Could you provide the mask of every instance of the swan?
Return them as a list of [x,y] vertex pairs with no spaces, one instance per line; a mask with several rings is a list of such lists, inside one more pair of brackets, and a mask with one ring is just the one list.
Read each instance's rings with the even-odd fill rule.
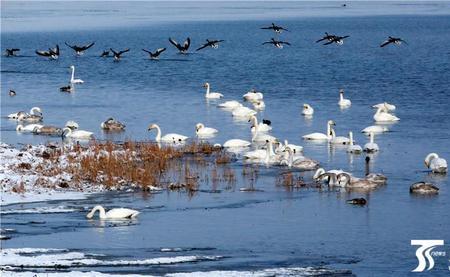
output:
[[390,104],[386,102],[382,103],[380,103],[372,106],[372,108],[379,109],[377,108],[383,107],[389,112],[394,111],[396,110],[396,106],[392,104]]
[[349,153],[359,154],[360,153],[363,151],[362,147],[359,145],[355,145],[353,139],[353,134],[350,130],[349,135],[349,145],[347,151]]
[[64,138],[83,139],[92,139],[93,137],[93,133],[88,131],[80,130],[73,130],[67,127],[64,127],[62,131],[62,137]]
[[390,114],[385,108],[386,107],[379,107],[373,117],[376,122],[392,122],[399,121],[400,119],[394,115]]
[[341,88],[339,92],[340,96],[340,100],[338,101],[338,105],[342,108],[346,108],[351,106],[351,101],[349,99],[345,99],[344,96],[344,90],[342,89]]
[[33,131],[34,134],[43,135],[57,136],[61,136],[63,133],[63,129],[53,126],[43,125],[45,126],[37,126]]
[[444,159],[439,157],[438,154],[434,153],[431,153],[427,155],[425,159],[425,164],[428,168],[432,170],[433,173],[446,173],[447,171],[447,161]]
[[[341,173],[344,173],[344,171],[339,169],[339,170],[334,169],[332,170],[327,171],[323,168],[318,168],[313,176],[313,180],[314,180],[317,182],[325,179],[323,178],[327,176],[326,180],[329,185],[339,185],[337,182],[336,176]],[[325,173],[334,174],[332,175],[328,175]]]
[[439,188],[436,186],[430,183],[422,182],[416,182],[410,186],[410,193],[419,194],[438,194],[439,192]]
[[366,156],[365,161],[365,178],[368,180],[381,185],[385,185],[387,182],[387,178],[385,175],[378,173],[370,173],[370,160],[371,160],[369,156]]
[[265,102],[262,100],[256,100],[258,101],[253,101],[253,106],[255,109],[260,111],[265,109]]
[[223,147],[228,148],[240,148],[249,147],[251,144],[251,142],[245,140],[239,139],[229,139],[231,140],[227,140],[223,145]]
[[256,116],[255,115],[251,115],[249,121],[250,122],[252,123],[251,131],[252,133],[256,132],[256,129],[259,132],[268,132],[272,130],[271,122],[268,120],[264,120],[263,118],[263,122],[258,123],[258,120]]
[[157,134],[155,138],[155,141],[159,142],[163,141],[162,142],[170,143],[168,142],[176,143],[183,142],[188,139],[188,138],[189,137],[174,133],[167,134],[161,137],[161,131],[160,127],[156,124],[151,124],[150,126],[149,124],[148,131],[149,131],[153,129],[157,129]]
[[242,106],[242,107],[235,108],[232,112],[232,114],[234,117],[243,118],[247,118],[253,115],[256,115],[257,113],[256,111],[247,107]]
[[243,106],[242,104],[235,100],[229,100],[231,101],[227,101],[223,103],[218,104],[219,109],[220,108],[229,109],[233,109],[238,108]]
[[93,218],[93,217],[98,210],[99,212],[99,218],[102,219],[125,219],[136,218],[137,216],[140,212],[132,209],[124,208],[116,208],[112,209],[107,212],[105,212],[105,210],[101,205],[97,205],[85,216],[89,219]]
[[338,183],[345,187],[350,188],[375,189],[374,188],[380,187],[380,183],[378,183],[366,178],[357,178],[352,176],[347,173],[344,172],[337,175],[337,179]]
[[371,132],[375,134],[379,134],[384,132],[388,132],[390,130],[387,127],[383,126],[375,125],[371,125],[373,126],[369,126],[363,129],[361,132],[367,134],[365,135],[369,135]]
[[293,167],[298,169],[305,170],[313,170],[319,167],[319,162],[316,161],[303,156],[296,159],[294,159],[294,152],[291,148],[287,147],[286,146],[285,152],[286,150],[289,154],[287,164],[288,167],[291,168]]
[[16,128],[16,131],[21,132],[32,132],[36,129],[34,128],[39,128],[43,126],[44,125],[38,124],[29,124],[25,126],[22,125],[22,124],[18,124]]
[[106,131],[122,131],[125,129],[126,125],[118,121],[111,117],[112,118],[108,118],[106,121],[102,122],[100,126],[101,128],[102,129]]
[[84,81],[80,79],[74,79],[74,74],[75,68],[72,64],[70,67],[72,71],[71,73],[71,77],[70,82],[72,84],[80,84],[84,83]]
[[18,116],[17,121],[24,122],[34,123],[39,122],[43,120],[43,116],[41,115],[36,114],[32,114],[20,113]]
[[314,113],[314,109],[308,104],[303,104],[302,116],[303,115],[308,116],[312,116]]
[[342,136],[336,136],[334,129],[331,129],[331,133],[332,137],[330,141],[331,144],[339,144],[348,145],[350,143],[350,139],[346,137]]
[[330,140],[332,137],[332,132],[331,134],[332,126],[336,125],[335,124],[334,121],[330,120],[327,123],[327,132],[326,134],[320,133],[313,133],[305,135],[302,138],[306,140]]
[[218,130],[214,128],[206,127],[202,123],[198,123],[197,125],[196,123],[196,135],[200,137],[207,137],[212,136],[218,133]]
[[375,152],[379,151],[379,147],[378,146],[374,141],[374,133],[370,133],[370,141],[364,145],[364,151],[367,152],[372,153],[370,152]]
[[266,163],[267,164],[276,162],[279,159],[275,158],[275,154],[273,148],[273,141],[267,140],[266,143],[266,149],[259,149],[247,152],[243,155],[245,159],[250,161],[251,162],[262,163]]
[[[256,125],[255,131],[253,132],[252,141],[253,142],[264,142],[268,140],[277,142],[279,140],[275,137],[267,134],[261,133],[260,133],[259,129],[259,125]],[[254,121],[256,118],[257,117],[254,117]]]
[[299,153],[303,152],[303,146],[293,144],[289,144],[288,140],[285,139],[284,142],[284,148],[286,149],[288,147],[293,150],[294,154],[301,154]]
[[65,127],[70,128],[72,130],[77,130],[79,127],[78,123],[72,120],[70,120],[66,122]]
[[9,120],[10,119],[18,120],[18,119],[20,115],[37,115],[42,117],[42,110],[38,107],[33,107],[29,110],[31,111],[27,114],[27,113],[23,111],[15,112],[17,113],[12,113],[7,116]]
[[251,90],[243,95],[243,98],[247,101],[255,101],[262,100],[263,98],[263,94],[261,92],[257,92],[255,89],[251,89]]
[[223,97],[223,94],[216,92],[210,92],[210,85],[207,81],[204,85],[204,88],[206,88],[206,91],[205,98],[210,99],[219,99]]

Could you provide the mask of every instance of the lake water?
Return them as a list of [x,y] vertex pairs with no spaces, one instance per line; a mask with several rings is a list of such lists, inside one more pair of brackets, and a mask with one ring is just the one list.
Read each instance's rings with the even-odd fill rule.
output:
[[[2,248],[49,248],[68,249],[68,256],[101,260],[68,270],[97,271],[115,273],[156,274],[221,270],[221,272],[244,271],[298,275],[329,274],[372,276],[383,275],[400,276],[409,274],[418,265],[411,239],[444,239],[447,245],[438,249],[447,252],[447,257],[436,257],[432,275],[449,275],[450,193],[447,175],[437,176],[426,172],[423,161],[427,153],[435,152],[449,161],[450,55],[450,19],[448,2],[382,3],[351,3],[344,9],[337,3],[283,3],[279,5],[255,2],[243,3],[237,5],[214,3],[115,3],[107,8],[100,2],[43,4],[31,3],[26,7],[12,2],[2,2],[2,48],[20,47],[20,58],[1,57],[1,142],[13,144],[37,144],[60,139],[16,133],[16,123],[5,118],[7,114],[37,106],[43,109],[45,124],[61,126],[68,120],[76,120],[82,129],[93,131],[98,139],[125,140],[152,140],[156,134],[147,132],[147,126],[154,122],[161,126],[163,133],[174,132],[194,137],[196,122],[219,129],[219,134],[210,142],[221,143],[230,138],[250,139],[249,123],[235,121],[230,113],[216,108],[218,101],[205,101],[203,83],[207,81],[228,100],[239,100],[245,92],[254,87],[263,92],[266,108],[259,117],[271,119],[274,129],[272,135],[304,146],[305,155],[319,161],[325,169],[341,168],[358,176],[364,176],[364,155],[348,155],[344,148],[302,141],[300,136],[313,132],[325,132],[327,119],[334,119],[338,136],[353,131],[358,144],[362,145],[368,140],[359,130],[374,123],[371,105],[386,101],[397,105],[396,115],[402,119],[389,127],[392,131],[375,137],[381,151],[372,157],[371,171],[384,173],[389,178],[387,187],[369,193],[322,191],[312,189],[288,191],[276,185],[276,177],[287,168],[261,167],[255,186],[264,192],[244,193],[238,189],[249,184],[240,176],[235,187],[218,193],[199,193],[193,197],[180,193],[143,194],[109,193],[81,201],[59,201],[3,207],[16,212],[2,215],[2,227],[18,230],[11,240],[2,242]],[[89,222],[85,219],[86,209],[99,202],[109,207],[123,206],[142,210],[137,221],[124,224]],[[194,49],[208,37],[226,40],[217,50],[207,49],[187,55],[178,55],[168,41],[169,36],[183,41],[187,36],[191,37]],[[292,30],[279,36],[293,44],[281,50],[260,44],[274,36],[271,32],[259,29],[274,21]],[[438,197],[414,197],[409,194],[409,185],[422,180],[431,181],[441,188]],[[126,132],[112,135],[101,132],[100,123],[111,116],[127,124]],[[76,65],[76,76],[86,81],[71,94],[59,93],[59,87],[67,84],[70,77],[69,65]],[[314,42],[327,32],[350,36],[342,46],[323,46]],[[60,44],[62,56],[56,62],[34,55],[35,49],[46,49],[56,43]],[[98,56],[109,47],[132,50],[118,63]],[[97,42],[83,57],[75,57],[64,41],[71,43]],[[380,48],[379,44],[389,35],[403,37],[409,44]],[[337,105],[339,88],[345,88],[346,97],[352,100],[352,107],[341,111]],[[141,48],[154,49],[167,46],[159,61],[150,61]],[[61,207],[64,213],[20,213],[19,209]],[[310,103],[316,110],[313,119],[306,119],[300,115],[302,103]],[[346,204],[346,199],[365,196],[369,205],[357,207]],[[109,265],[105,260],[141,261],[140,265]],[[171,257],[173,262],[157,264],[142,260]],[[239,176],[243,168],[239,161],[231,166]],[[18,96],[8,97],[8,89],[14,89]],[[181,248],[176,251],[161,252],[161,248]],[[74,11],[61,11],[68,4]],[[310,180],[311,173],[304,173],[305,180]],[[105,255],[98,258],[87,253]],[[187,256],[198,257],[188,261]]]

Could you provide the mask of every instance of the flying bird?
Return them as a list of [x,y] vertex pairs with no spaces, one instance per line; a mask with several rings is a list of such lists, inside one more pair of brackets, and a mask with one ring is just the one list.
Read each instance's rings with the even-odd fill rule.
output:
[[59,47],[58,43],[55,48],[49,48],[48,51],[41,50],[37,50],[35,51],[37,55],[47,57],[51,59],[58,59],[60,54]]
[[278,41],[273,38],[270,39],[272,40],[263,43],[263,45],[268,44],[272,44],[276,47],[280,49],[284,48],[283,47],[283,44],[290,45],[288,46],[292,45],[288,42],[282,41]]
[[66,45],[71,48],[75,51],[76,55],[83,55],[85,50],[89,49],[91,47],[96,43],[94,42],[93,42],[89,44],[83,46],[71,45],[69,45],[66,41],[65,44]]
[[338,45],[342,45],[344,43],[344,39],[349,37],[348,35],[346,36],[335,36],[329,41],[323,44],[324,45],[328,45],[334,43],[336,43]]
[[223,40],[212,40],[206,39],[206,43],[205,43],[200,47],[195,50],[198,51],[207,47],[212,47],[210,48],[217,49],[219,47],[219,43],[225,41]]
[[383,47],[392,43],[396,44],[397,45],[401,45],[399,44],[403,43],[407,44],[406,41],[402,40],[401,38],[397,38],[389,36],[388,39],[381,44],[380,47]]
[[115,61],[119,61],[121,58],[121,56],[122,54],[127,52],[131,50],[128,48],[124,50],[117,52],[111,48],[109,49],[113,52],[114,58]]
[[282,31],[286,31],[288,32],[290,31],[286,29],[281,26],[278,26],[273,23],[272,24],[272,25],[268,27],[262,27],[261,29],[269,30],[273,30],[274,32],[278,34],[282,33]]
[[106,50],[104,50],[100,56],[101,57],[109,57],[110,51]]
[[317,43],[325,40],[329,41],[331,41],[337,36],[330,34],[329,34],[326,32],[325,31],[325,36],[324,36],[320,39],[315,42]]
[[11,49],[6,49],[6,56],[8,57],[12,56],[16,56],[15,52],[21,51],[19,50],[21,49],[13,48]]
[[188,37],[185,42],[181,45],[174,40],[175,39],[169,38],[170,43],[176,47],[179,51],[182,54],[186,54],[190,46],[190,38]]
[[159,59],[159,55],[165,51],[167,49],[165,48],[159,48],[154,52],[152,52],[148,50],[144,49],[141,49],[145,52],[149,54],[151,60],[152,59]]

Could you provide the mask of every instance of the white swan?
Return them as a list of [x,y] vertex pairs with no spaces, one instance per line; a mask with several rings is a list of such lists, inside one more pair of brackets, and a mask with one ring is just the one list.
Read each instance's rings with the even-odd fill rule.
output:
[[84,83],[84,81],[80,79],[74,79],[74,76],[75,68],[72,64],[70,67],[72,71],[71,73],[71,77],[70,82],[72,84],[80,84]]
[[371,125],[373,126],[369,126],[363,129],[361,132],[367,134],[365,135],[369,135],[371,132],[375,134],[379,134],[384,132],[388,132],[390,130],[387,127],[383,126],[375,125]]
[[12,113],[7,116],[9,120],[10,119],[18,120],[20,115],[35,115],[43,117],[42,116],[42,110],[38,107],[32,107],[29,113],[23,112],[25,111],[21,111],[14,113]]
[[[298,159],[294,159],[294,152],[291,148],[287,147],[286,146],[285,152],[286,150],[289,154],[287,164],[288,167],[291,168],[293,167],[298,169],[305,170],[313,170],[319,167],[319,162],[316,161],[303,156],[299,157],[296,158]],[[285,161],[282,162],[285,164]]]
[[370,133],[370,141],[364,145],[364,151],[367,152],[372,153],[370,152],[375,152],[379,151],[379,147],[378,146],[374,141],[374,133]]
[[330,140],[332,137],[332,131],[331,133],[332,128],[335,124],[334,121],[330,120],[327,123],[327,132],[326,134],[320,133],[313,133],[305,135],[302,138],[306,140]]
[[434,153],[431,153],[427,155],[425,159],[425,165],[435,173],[446,173],[447,171],[447,161],[444,159],[439,157],[438,154]]
[[280,159],[274,156],[276,156],[273,149],[273,141],[266,141],[266,149],[259,149],[247,152],[243,155],[247,162],[258,163],[264,163],[268,164],[277,162]]
[[229,100],[231,101],[227,101],[223,103],[218,104],[218,107],[226,109],[234,109],[240,107],[244,106],[243,105],[237,101],[235,100]]
[[359,145],[355,145],[353,139],[353,134],[350,130],[349,135],[349,145],[347,151],[349,153],[359,154],[360,153],[363,151],[362,147]]
[[400,119],[394,115],[390,114],[384,107],[379,107],[373,117],[376,122],[392,122],[399,121]]
[[262,100],[259,100],[251,102],[253,103],[253,106],[255,109],[260,111],[265,109],[265,102]]
[[258,120],[256,116],[252,115],[251,114],[249,121],[250,122],[252,123],[251,132],[254,133],[257,129],[259,133],[260,132],[268,132],[272,130],[271,122],[263,119],[263,122],[258,123]]
[[197,125],[196,123],[196,135],[200,137],[208,137],[213,136],[218,133],[218,130],[214,128],[206,127],[202,123],[198,123]]
[[240,148],[249,147],[251,144],[251,142],[245,140],[239,139],[229,139],[231,140],[227,140],[223,145],[223,147],[228,148]]
[[284,149],[289,148],[293,150],[294,154],[301,154],[303,151],[303,146],[293,144],[289,144],[288,140],[285,139],[284,142]]
[[222,94],[218,92],[210,92],[210,85],[207,81],[204,85],[204,86],[206,89],[206,91],[205,98],[210,99],[218,99],[223,97],[223,94]]
[[[323,168],[318,168],[313,176],[313,180],[317,182],[324,180],[330,185],[334,186],[335,185],[339,186],[340,185],[337,181],[337,180],[336,176],[341,173],[344,173],[344,171],[339,169],[334,169],[327,171]],[[330,174],[325,174],[328,173]]]
[[382,103],[380,103],[372,106],[372,108],[379,109],[377,108],[383,107],[389,112],[394,111],[396,110],[396,106],[392,104],[390,104],[386,102]]
[[[253,133],[252,140],[252,142],[261,143],[259,142],[272,141],[276,142],[279,140],[275,137],[267,134],[262,133],[259,131],[259,127],[257,127]],[[255,119],[257,118],[255,117],[254,117]]]
[[342,108],[346,108],[351,106],[351,101],[349,99],[345,99],[344,96],[344,90],[342,89],[341,88],[339,92],[340,98],[338,102],[338,105]]
[[330,141],[331,144],[339,144],[348,145],[350,143],[350,139],[346,137],[342,136],[336,136],[335,130],[333,129],[331,129],[331,135],[332,137]]
[[257,92],[255,89],[251,89],[251,90],[243,95],[243,98],[247,101],[255,101],[262,100],[263,98],[263,94],[261,92]]
[[77,130],[79,127],[78,123],[72,120],[70,120],[66,122],[65,127],[70,128],[72,130]]
[[34,128],[40,128],[44,125],[38,124],[29,124],[25,126],[24,126],[21,124],[20,124],[16,126],[16,131],[21,132],[32,132],[36,129]]
[[256,115],[257,113],[256,111],[247,107],[242,106],[242,107],[235,108],[232,112],[232,114],[234,117],[243,118],[248,118],[253,115]]
[[97,205],[85,216],[89,219],[93,218],[93,217],[98,210],[99,212],[99,218],[102,219],[119,219],[136,218],[137,216],[140,212],[132,209],[124,208],[116,208],[112,209],[105,213],[105,209],[101,206]]
[[161,135],[161,131],[160,127],[156,124],[152,124],[148,127],[148,131],[155,129],[157,130],[157,134],[155,138],[155,140],[156,142],[177,143],[183,142],[188,139],[188,138],[189,137],[174,133],[170,133],[163,136]]
[[308,104],[303,104],[302,116],[303,115],[308,116],[312,116],[314,113],[314,109]]
[[94,138],[94,134],[92,132],[81,130],[73,130],[67,127],[66,126],[63,130],[62,136],[65,138],[82,139],[86,139],[86,140]]

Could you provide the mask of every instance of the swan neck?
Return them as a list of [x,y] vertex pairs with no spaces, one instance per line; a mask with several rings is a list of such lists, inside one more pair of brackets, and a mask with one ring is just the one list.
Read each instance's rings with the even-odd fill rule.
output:
[[353,139],[353,135],[351,131],[349,134],[350,145],[354,145]]
[[370,133],[370,143],[374,143],[374,134],[372,133]]
[[159,126],[157,124],[155,127],[157,130],[157,134],[155,138],[155,139],[158,143],[161,139],[161,130]]
[[74,79],[74,69],[75,71],[74,67],[70,68],[72,69],[71,78],[72,82]]
[[206,87],[206,95],[209,95],[210,93],[210,87],[209,83]]

